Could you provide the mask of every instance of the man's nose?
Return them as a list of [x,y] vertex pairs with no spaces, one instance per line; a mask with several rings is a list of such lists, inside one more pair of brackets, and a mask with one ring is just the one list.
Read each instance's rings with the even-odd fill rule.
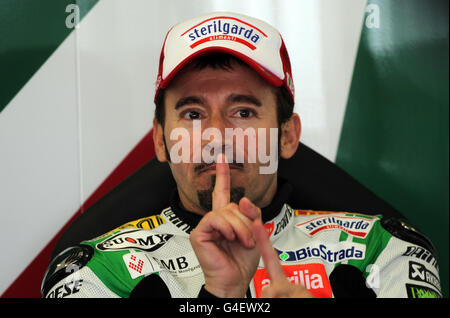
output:
[[[220,112],[216,112],[209,117],[205,122],[204,120],[204,126],[202,126],[202,134],[204,137],[203,144],[202,148],[209,153],[213,150],[210,149],[215,149],[214,152],[219,152],[226,153],[231,157],[233,153],[233,149],[232,140],[227,140],[226,128],[227,129],[233,128],[231,123],[227,120],[226,116]],[[227,156],[227,160],[232,161],[232,157],[228,158]]]
[[205,125],[206,126],[202,127],[203,129],[212,128],[217,129],[221,134],[223,139],[225,135],[225,129],[228,128],[232,128],[231,124],[227,119],[225,115],[220,112],[215,112],[206,120]]

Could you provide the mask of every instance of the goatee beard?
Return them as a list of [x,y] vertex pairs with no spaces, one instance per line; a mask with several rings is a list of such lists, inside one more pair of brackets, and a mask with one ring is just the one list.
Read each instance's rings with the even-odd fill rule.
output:
[[[216,177],[215,175],[211,175],[211,187],[206,190],[197,190],[197,194],[200,207],[207,212],[212,211],[212,194],[214,189]],[[245,196],[245,187],[231,187],[230,192],[230,202],[233,202],[239,205],[239,201]]]

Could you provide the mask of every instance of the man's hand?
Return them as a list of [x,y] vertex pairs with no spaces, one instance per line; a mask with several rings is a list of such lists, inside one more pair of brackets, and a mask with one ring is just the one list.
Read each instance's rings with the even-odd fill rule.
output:
[[213,193],[213,210],[205,215],[191,234],[190,238],[191,244],[202,268],[205,279],[205,289],[214,295],[220,297],[244,297],[257,266],[260,256],[256,247],[252,232],[252,222],[261,217],[261,210],[246,198],[242,198],[238,205],[230,202],[230,171],[224,155],[216,164],[216,181]]
[[312,298],[312,296],[303,285],[296,285],[289,282],[279,261],[278,256],[274,249],[260,220],[256,220],[253,224],[252,230],[254,234],[255,241],[264,263],[265,268],[270,278],[270,285],[262,289],[261,298]]

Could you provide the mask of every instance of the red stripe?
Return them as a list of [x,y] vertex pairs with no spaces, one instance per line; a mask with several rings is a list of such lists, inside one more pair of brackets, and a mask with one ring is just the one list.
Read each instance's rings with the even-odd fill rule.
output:
[[206,22],[217,19],[230,19],[235,20],[239,22],[249,26],[259,31],[263,36],[267,37],[267,35],[262,31],[258,28],[244,21],[237,18],[225,16],[218,16],[220,17],[215,17],[207,19],[203,21],[192,27],[179,36],[182,36],[186,34],[186,33],[200,25]]
[[189,46],[192,48],[196,48],[195,47],[206,42],[220,40],[228,40],[237,42],[245,45],[251,49],[255,51],[256,47],[250,43],[240,38],[238,38],[233,36],[223,35],[225,36],[219,35],[221,36],[210,36],[196,42]]
[[150,130],[122,161],[105,180],[83,204],[80,208],[61,229],[55,236],[35,258],[6,290],[1,297],[4,298],[41,298],[40,289],[41,283],[46,270],[49,263],[51,254],[55,245],[63,233],[74,220],[99,199],[111,190],[118,184],[131,174],[148,162],[155,154],[152,136],[152,130]]

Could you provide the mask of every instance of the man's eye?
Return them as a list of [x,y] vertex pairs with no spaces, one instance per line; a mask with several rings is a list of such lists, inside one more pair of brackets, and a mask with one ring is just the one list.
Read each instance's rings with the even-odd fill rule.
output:
[[245,118],[252,117],[254,115],[253,111],[252,111],[248,109],[242,109],[236,112],[236,114],[237,117]]
[[188,111],[184,113],[182,117],[185,119],[195,120],[196,119],[200,119],[201,116],[199,112],[193,111]]

